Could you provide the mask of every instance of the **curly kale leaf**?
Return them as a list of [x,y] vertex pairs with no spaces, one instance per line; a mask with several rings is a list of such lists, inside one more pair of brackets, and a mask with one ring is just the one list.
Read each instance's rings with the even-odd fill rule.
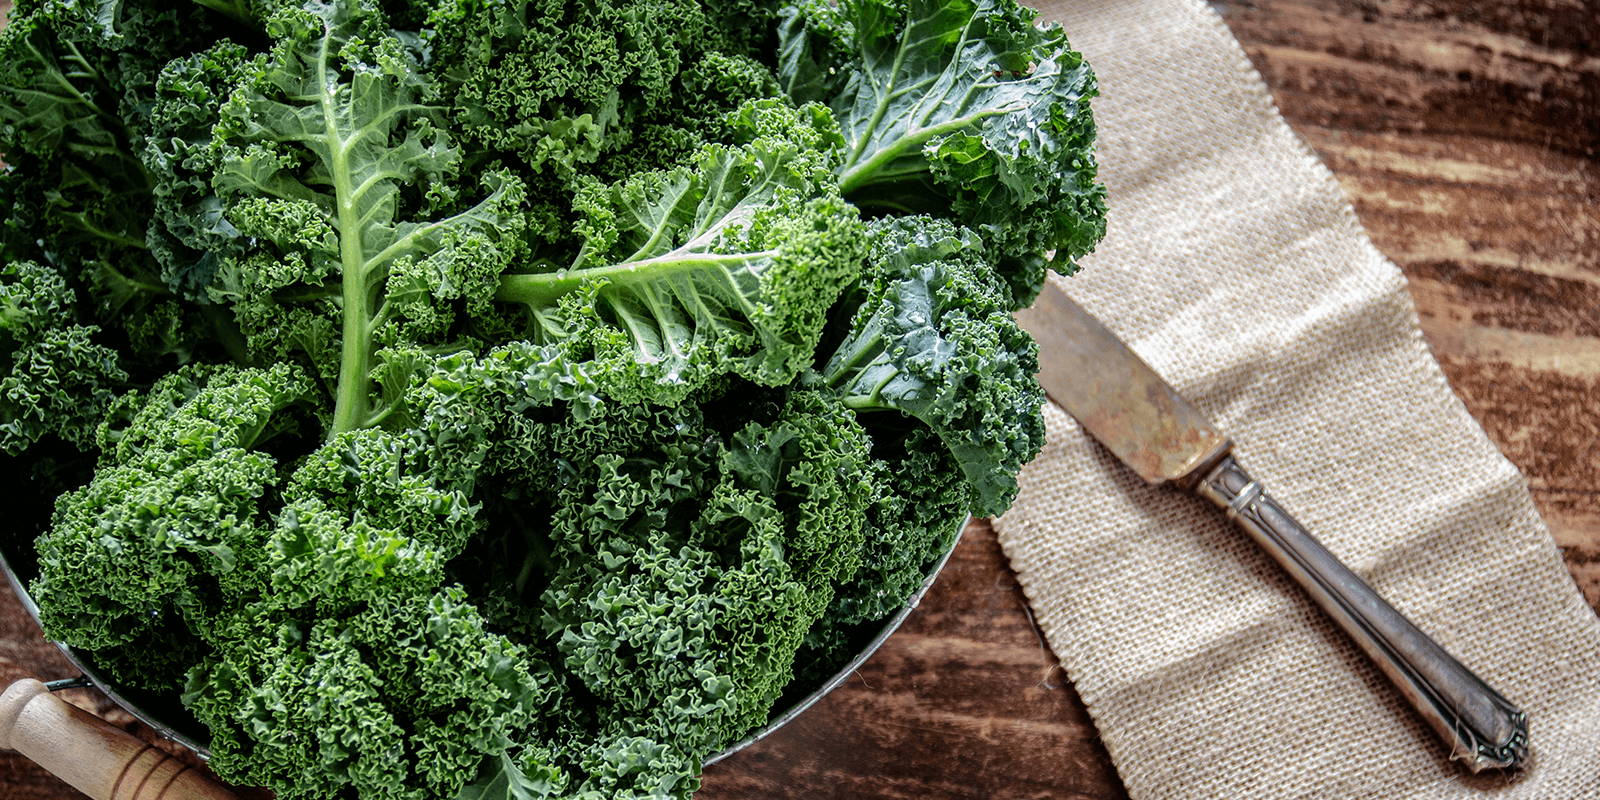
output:
[[146,633],[169,613],[202,609],[214,600],[213,589],[237,594],[252,585],[270,520],[260,501],[279,480],[279,460],[257,446],[302,423],[287,411],[306,402],[311,386],[303,374],[282,365],[268,370],[194,366],[161,380],[146,393],[134,393],[120,399],[99,432],[103,459],[90,484],[59,497],[51,529],[36,540],[40,574],[30,589],[41,606],[41,621],[50,637],[91,649],[123,645]]
[[143,248],[143,214],[150,182],[131,148],[140,135],[141,115],[137,102],[159,66],[162,51],[170,53],[172,34],[148,23],[152,9],[130,8],[123,20],[101,14],[97,4],[47,0],[18,4],[0,36],[0,151],[7,161],[56,185],[44,198],[42,221],[79,243],[113,251]]
[[672,105],[643,118],[632,127],[628,144],[606,153],[587,170],[588,174],[603,181],[620,181],[638,173],[654,171],[690,160],[696,151],[709,142],[727,142],[730,137],[729,117],[750,102],[779,96],[776,79],[770,67],[754,58],[712,51],[687,64],[678,75]]
[[1098,91],[1093,74],[1056,24],[1037,26],[1034,12],[1008,0],[809,0],[785,13],[779,78],[798,102],[821,100],[832,106],[849,142],[840,180],[847,198],[863,207],[900,212],[946,214],[979,231],[1002,257],[999,264],[1015,307],[1025,306],[1038,292],[1047,266],[1067,273],[1104,236],[1104,189],[1096,181],[1096,163],[1090,149],[1096,133],[1088,102]]
[[500,0],[445,0],[429,16],[427,33],[437,72],[444,76],[457,125],[475,145],[516,154],[535,167],[551,161],[571,172],[574,163],[594,162],[610,138],[625,137],[636,116],[669,103],[676,74],[710,32],[700,3],[681,0],[653,0],[643,3],[605,1],[577,3]]
[[215,275],[221,258],[231,249],[239,246],[239,232],[228,220],[212,185],[222,154],[211,138],[222,109],[231,93],[259,63],[246,47],[225,39],[198,53],[171,60],[161,71],[155,83],[148,122],[150,131],[140,155],[147,172],[155,179],[152,191],[153,210],[145,238],[161,267],[163,282],[181,295],[201,303],[209,300],[206,287]]
[[967,514],[970,492],[950,453],[934,433],[911,420],[904,430],[885,424],[873,424],[873,473],[877,490],[868,508],[860,568],[839,586],[826,613],[808,633],[804,647],[796,656],[796,686],[817,686],[833,675],[880,629],[877,624],[900,609],[923,584],[933,566],[950,550]]
[[596,405],[583,421],[538,413],[535,438],[552,454],[546,468],[506,475],[506,491],[544,489],[549,499],[526,501],[521,527],[488,534],[532,539],[525,563],[467,572],[489,592],[522,591],[524,595],[489,604],[526,621],[492,617],[536,643],[572,685],[542,718],[531,741],[547,743],[560,755],[552,760],[523,753],[486,765],[473,789],[518,798],[530,783],[572,797],[684,798],[695,789],[700,760],[764,721],[792,675],[793,657],[838,586],[859,569],[868,507],[878,490],[869,463],[869,440],[853,414],[832,398],[801,390],[790,395],[770,391],[754,403],[706,397],[672,407]]
[[129,377],[119,364],[117,352],[98,341],[98,327],[75,324],[76,297],[59,271],[34,262],[12,262],[0,267],[0,452],[17,456],[48,435],[81,449],[92,444],[95,427]]
[[412,799],[454,796],[478,773],[481,762],[502,756],[551,697],[551,688],[522,648],[487,630],[484,621],[459,587],[377,600],[349,618],[328,617],[309,624],[260,618],[263,636],[225,643],[191,673],[184,702],[211,731],[212,768],[223,778],[242,783],[271,785],[283,800],[320,799],[352,790],[358,797]]
[[[440,86],[455,125],[475,148],[511,155],[528,167],[566,180],[604,157],[642,147],[658,157],[668,151],[659,138],[666,128],[691,133],[697,124],[677,125],[685,119],[702,122],[733,107],[699,102],[716,96],[695,91],[694,81],[684,79],[704,65],[726,66],[762,52],[751,45],[765,42],[778,5],[770,0],[711,3],[680,0],[557,2],[550,0],[441,0],[430,13],[424,35],[431,51],[430,69],[441,77]],[[739,71],[759,88],[772,80]],[[656,168],[672,160],[652,159]]]
[[815,106],[796,110],[768,100],[746,108],[740,126],[748,142],[739,146],[707,145],[689,167],[641,175],[617,185],[588,184],[577,199],[584,247],[570,268],[504,276],[497,298],[527,305],[548,340],[568,340],[591,351],[617,398],[676,402],[714,378],[731,373],[765,385],[785,384],[810,362],[829,306],[860,268],[863,238],[855,210],[837,196],[831,172],[838,136],[825,110]]
[[835,391],[849,407],[864,412],[893,410],[917,418],[938,435],[966,477],[971,491],[971,511],[982,516],[1001,513],[1016,495],[1016,472],[1037,454],[1043,443],[1042,392],[1036,381],[1038,347],[1010,316],[1007,294],[993,276],[992,257],[976,235],[942,220],[907,216],[875,223],[876,240],[859,292],[862,298],[846,337],[811,381]]
[[130,362],[186,361],[211,338],[211,325],[201,316],[175,302],[146,236],[157,179],[144,168],[138,153],[150,131],[150,92],[163,62],[212,41],[219,33],[211,14],[189,15],[166,4],[147,2],[100,3],[39,0],[17,4],[0,36],[0,150],[7,164],[0,176],[0,204],[6,219],[0,243],[6,257],[54,264],[86,299],[84,320],[127,335]]
[[271,603],[289,608],[317,608],[320,615],[332,616],[350,608],[388,596],[425,592],[444,582],[444,564],[459,553],[478,528],[473,506],[463,491],[446,486],[428,469],[430,462],[402,436],[373,428],[339,434],[304,460],[283,488],[284,505],[266,548],[263,569],[270,570]]
[[183,687],[189,670],[210,652],[209,645],[186,629],[183,619],[176,614],[167,614],[157,623],[150,626],[144,634],[122,645],[98,650],[75,648],[78,653],[102,675],[109,679],[115,686],[145,690],[166,698],[177,698]]
[[831,596],[835,585],[853,575],[859,566],[866,506],[873,492],[867,459],[868,441],[853,414],[829,399],[803,392],[793,396],[772,422],[746,422],[725,439],[709,432],[697,409],[681,406],[654,414],[658,423],[671,423],[633,447],[607,447],[593,455],[556,507],[553,559],[559,566],[544,596],[547,629],[555,631],[568,666],[603,703],[602,714],[653,721],[635,725],[636,732],[654,727],[689,753],[703,755],[761,723],[788,679],[794,651]]
[[303,352],[327,382],[336,383],[331,435],[358,429],[373,423],[374,387],[368,375],[380,343],[440,343],[459,335],[458,316],[485,312],[501,271],[521,253],[522,185],[503,173],[484,176],[485,198],[460,210],[429,218],[457,202],[451,189],[461,156],[437,122],[436,111],[420,102],[424,82],[412,52],[383,26],[381,18],[347,2],[279,13],[267,28],[279,40],[250,81],[232,93],[214,135],[223,155],[215,180],[228,222],[257,247],[234,255],[215,275],[209,293],[230,305],[256,352],[271,359]]
[[[162,626],[182,625],[198,640],[186,657],[205,660],[189,674],[188,705],[211,730],[215,767],[230,780],[271,784],[282,797],[325,797],[329,786],[350,786],[363,796],[448,797],[478,775],[481,763],[519,747],[533,711],[549,702],[523,651],[486,629],[478,611],[447,585],[445,567],[482,528],[469,492],[495,428],[478,414],[516,415],[511,389],[528,404],[548,405],[580,382],[559,379],[560,362],[519,344],[484,357],[497,381],[473,384],[489,401],[474,408],[452,390],[467,354],[438,359],[416,352],[385,352],[388,377],[407,380],[400,416],[417,426],[341,432],[319,445],[315,381],[284,363],[268,369],[192,366],[116,403],[98,435],[104,462],[89,485],[60,498],[53,528],[37,541],[41,575],[32,586],[50,634],[106,654],[120,664],[150,663],[170,680],[172,663],[130,656],[126,649],[163,638]],[[460,454],[468,466],[445,463]]]
[[967,513],[967,495],[960,471],[935,434],[923,428],[913,428],[893,443],[898,454],[884,456],[884,436],[874,435],[880,457],[874,461],[878,491],[868,509],[861,568],[839,588],[828,617],[842,626],[879,620],[900,609],[924,581],[930,568],[949,550]]
[[714,3],[679,0],[559,2],[552,0],[437,0],[421,33],[429,53],[427,68],[435,77],[434,90],[476,169],[507,168],[530,185],[528,239],[565,262],[576,245],[571,228],[573,196],[587,177],[611,182],[681,163],[707,142],[726,140],[722,119],[745,101],[777,95],[775,79],[763,56],[770,51],[778,3],[773,0],[737,0]]

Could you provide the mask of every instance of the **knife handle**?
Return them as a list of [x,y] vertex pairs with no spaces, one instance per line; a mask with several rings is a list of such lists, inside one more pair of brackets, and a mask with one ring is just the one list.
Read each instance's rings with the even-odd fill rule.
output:
[[1450,748],[1451,758],[1463,761],[1471,771],[1519,766],[1528,754],[1527,716],[1428,637],[1334,556],[1280,506],[1228,454],[1209,471],[1194,491],[1220,506],[1268,552],[1375,662]]

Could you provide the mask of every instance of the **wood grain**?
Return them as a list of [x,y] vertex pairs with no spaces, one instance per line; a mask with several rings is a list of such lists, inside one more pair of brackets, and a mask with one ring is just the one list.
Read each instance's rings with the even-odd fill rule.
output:
[[[1486,4],[1461,0],[1276,0],[1256,3],[1225,0],[1216,4],[1270,86],[1287,120],[1337,175],[1379,248],[1406,270],[1427,337],[1463,400],[1507,456],[1526,472],[1531,489],[1589,603],[1600,607],[1600,295],[1600,11],[1587,0],[1519,0]],[[971,527],[939,582],[907,624],[849,683],[774,736],[708,770],[700,800],[763,798],[953,799],[960,798],[1116,798],[1124,795],[1080,701],[1063,679],[1033,626],[991,531],[981,523]],[[0,679],[71,674],[10,598],[0,596]],[[63,800],[76,795],[20,758],[0,753],[0,794],[19,800]]]

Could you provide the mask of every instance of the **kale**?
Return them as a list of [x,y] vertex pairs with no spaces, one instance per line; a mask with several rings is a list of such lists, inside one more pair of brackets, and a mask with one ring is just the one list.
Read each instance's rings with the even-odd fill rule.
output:
[[786,9],[766,0],[207,0],[178,4],[25,0],[0,37],[0,453],[32,493],[55,500],[35,546],[40,575],[31,584],[47,634],[88,652],[122,683],[173,696],[207,728],[215,772],[286,798],[665,799],[692,795],[704,759],[766,723],[780,699],[807,691],[919,587],[966,515],[1003,512],[1043,438],[1034,344],[1009,315],[1032,298],[1049,266],[1068,272],[1104,231],[1091,151],[1093,75],[1061,35],[1009,0],[808,2]]
[[1012,307],[1030,305],[1050,267],[1068,274],[1105,234],[1104,188],[1096,182],[1097,166],[1091,148],[1096,132],[1088,101],[1099,92],[1092,70],[1069,44],[1059,25],[1037,26],[1034,12],[1008,0],[806,0],[785,12],[780,80],[796,100],[820,100],[833,107],[849,141],[840,184],[847,198],[867,209],[947,215],[976,230],[995,248],[998,268],[1010,290]]

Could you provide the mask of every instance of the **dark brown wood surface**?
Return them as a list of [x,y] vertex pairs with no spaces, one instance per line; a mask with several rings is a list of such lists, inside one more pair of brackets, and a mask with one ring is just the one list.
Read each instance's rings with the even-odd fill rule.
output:
[[[1283,113],[1337,175],[1380,249],[1405,269],[1429,340],[1461,397],[1508,457],[1525,471],[1536,500],[1589,602],[1600,608],[1600,49],[1600,9],[1590,0],[1401,0],[1387,3],[1322,0],[1227,1],[1216,4],[1270,85]],[[1124,794],[1084,708],[1040,638],[989,527],[973,524],[939,582],[907,624],[851,681],[775,736],[708,770],[700,800],[779,798],[890,800],[1116,798]],[[7,593],[0,589],[0,683],[27,675],[72,675]],[[0,798],[64,800],[77,795],[17,756],[0,753]],[[87,706],[106,706],[90,692],[76,692]]]

